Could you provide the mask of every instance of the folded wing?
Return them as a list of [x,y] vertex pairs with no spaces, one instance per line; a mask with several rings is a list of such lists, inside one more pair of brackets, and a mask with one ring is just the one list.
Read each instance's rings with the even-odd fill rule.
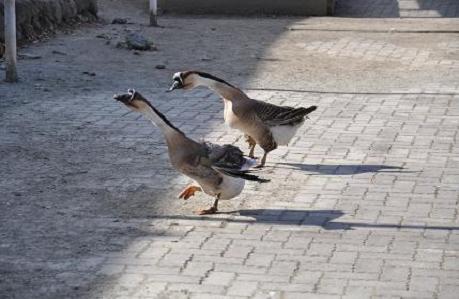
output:
[[307,108],[301,107],[297,108],[285,106],[279,106],[264,102],[255,100],[254,108],[253,112],[254,111],[260,120],[264,123],[269,126],[289,125],[293,126],[297,124],[302,122],[307,115],[317,109],[317,106],[311,106]]
[[222,146],[210,143],[203,143],[207,150],[207,157],[203,159],[202,163],[208,164],[213,169],[223,174],[234,177],[238,177],[247,180],[262,182],[267,182],[270,180],[263,179],[253,174],[251,174],[249,169],[256,164],[256,160],[244,156],[242,151],[238,147],[231,145],[222,145]]

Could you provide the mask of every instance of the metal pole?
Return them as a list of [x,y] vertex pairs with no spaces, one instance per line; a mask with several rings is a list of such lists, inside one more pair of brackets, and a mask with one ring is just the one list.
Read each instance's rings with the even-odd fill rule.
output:
[[5,0],[4,5],[5,32],[5,47],[6,69],[6,78],[5,78],[7,82],[17,82],[18,78],[16,66],[17,60],[16,37],[16,23],[15,4],[15,0]]
[[157,0],[149,0],[149,4],[150,18],[150,26],[158,26],[157,19]]

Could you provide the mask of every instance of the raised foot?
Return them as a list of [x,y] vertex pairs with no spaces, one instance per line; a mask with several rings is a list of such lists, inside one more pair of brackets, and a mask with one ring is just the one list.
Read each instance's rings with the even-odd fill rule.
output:
[[210,208],[197,211],[198,214],[201,215],[215,214],[217,212],[217,208],[213,207]]
[[179,199],[180,199],[184,198],[182,199],[186,200],[191,197],[195,195],[195,191],[196,192],[201,190],[201,188],[197,186],[188,186],[178,195]]

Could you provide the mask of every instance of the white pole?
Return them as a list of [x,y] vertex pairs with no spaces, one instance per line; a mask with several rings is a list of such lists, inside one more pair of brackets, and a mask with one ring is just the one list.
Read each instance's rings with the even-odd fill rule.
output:
[[149,0],[149,4],[150,18],[150,26],[158,26],[157,19],[157,0]]
[[4,5],[5,32],[5,47],[6,69],[6,82],[16,82],[18,79],[16,65],[17,60],[16,39],[16,25],[15,4],[15,0],[5,0]]

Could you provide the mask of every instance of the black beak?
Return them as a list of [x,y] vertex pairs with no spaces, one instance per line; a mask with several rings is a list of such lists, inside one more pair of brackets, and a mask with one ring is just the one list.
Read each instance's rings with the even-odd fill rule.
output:
[[130,89],[129,88],[128,93],[124,94],[116,94],[112,97],[116,100],[121,102],[125,104],[127,104],[133,100],[135,96],[136,91],[132,89]]
[[184,87],[183,86],[182,82],[178,80],[174,80],[173,84],[171,86],[168,90],[168,92],[170,92],[176,89],[180,89]]

